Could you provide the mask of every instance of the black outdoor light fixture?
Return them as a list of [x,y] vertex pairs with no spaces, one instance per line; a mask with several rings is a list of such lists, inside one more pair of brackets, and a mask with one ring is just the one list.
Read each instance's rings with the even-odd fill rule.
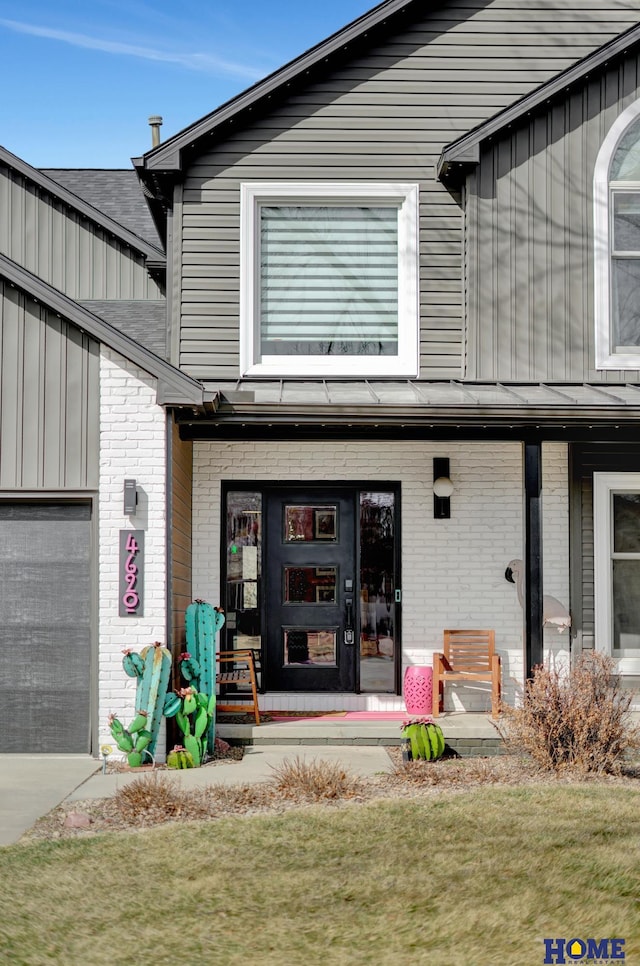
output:
[[136,479],[124,479],[124,515],[131,515],[136,513],[137,501]]
[[448,458],[433,458],[433,473],[434,513],[434,518],[441,519],[450,519],[450,497],[453,492],[453,485],[450,478],[450,466]]

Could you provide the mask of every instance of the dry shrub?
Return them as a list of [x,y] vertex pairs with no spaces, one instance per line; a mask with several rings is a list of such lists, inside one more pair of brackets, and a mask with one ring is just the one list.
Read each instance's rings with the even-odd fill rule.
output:
[[271,781],[278,793],[287,798],[306,801],[322,801],[352,798],[360,793],[363,787],[362,781],[339,764],[315,759],[308,761],[296,757],[293,761],[286,759],[278,766],[274,768],[274,775]]
[[115,794],[113,803],[115,809],[122,819],[133,825],[142,824],[154,824],[176,819],[201,818],[205,812],[199,796],[187,793],[175,782],[156,773],[135,780],[118,789]]
[[174,776],[157,773],[139,778],[118,789],[110,805],[111,815],[124,827],[146,827],[170,821],[185,821],[220,818],[230,814],[245,814],[305,802],[335,801],[354,797],[363,791],[363,783],[340,765],[325,761],[305,761],[297,758],[292,762],[286,760],[274,770],[274,777],[267,782],[228,785],[214,784],[201,788],[184,790]]
[[503,707],[504,719],[499,731],[510,749],[527,752],[543,769],[560,771],[569,767],[582,772],[614,773],[619,771],[624,758],[632,749],[640,747],[640,730],[631,724],[630,715],[633,692],[623,690],[612,658],[598,652],[584,653],[570,671],[562,672],[545,667],[536,668],[532,679],[527,684],[522,705],[518,708]]
[[240,814],[260,809],[267,808],[273,804],[273,793],[270,787],[264,782],[252,784],[248,783],[227,785],[219,783],[208,786],[202,790],[202,796],[211,817],[219,817],[234,813]]
[[470,757],[458,759],[427,762],[418,761],[398,764],[394,771],[394,778],[405,784],[417,786],[466,787],[470,785],[515,784],[529,782],[537,773],[537,768],[532,764],[525,763],[522,759],[509,755],[497,755],[489,757]]

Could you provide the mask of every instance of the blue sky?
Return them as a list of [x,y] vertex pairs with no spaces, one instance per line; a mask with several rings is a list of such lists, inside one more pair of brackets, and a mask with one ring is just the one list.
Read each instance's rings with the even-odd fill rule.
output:
[[166,139],[376,5],[373,0],[325,0],[318,4],[278,0],[61,0],[0,0],[0,144],[36,167],[130,167],[130,159],[151,147],[147,116],[158,113],[165,118],[161,136]]

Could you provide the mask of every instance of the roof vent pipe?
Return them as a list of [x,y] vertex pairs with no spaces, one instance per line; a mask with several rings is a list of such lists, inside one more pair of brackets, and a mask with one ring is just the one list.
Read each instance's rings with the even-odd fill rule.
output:
[[154,116],[156,115],[148,117],[148,122],[151,127],[152,133],[152,149],[160,145],[160,128],[163,122],[162,116]]

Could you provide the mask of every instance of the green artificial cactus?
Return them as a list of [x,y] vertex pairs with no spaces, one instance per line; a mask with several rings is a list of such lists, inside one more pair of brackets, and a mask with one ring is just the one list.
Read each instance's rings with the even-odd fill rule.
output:
[[402,725],[403,755],[403,760],[435,760],[443,756],[445,746],[445,742],[442,730],[439,726],[428,719],[420,718],[406,720]]
[[207,735],[215,714],[215,694],[209,696],[190,686],[179,690],[176,694],[167,695],[164,705],[164,712],[167,717],[175,717],[177,725],[183,735],[183,746],[191,756],[195,767],[200,767],[208,750],[213,750],[213,745],[209,746]]
[[136,695],[136,708],[138,712],[146,712],[148,719],[148,730],[151,735],[148,752],[154,755],[161,722],[163,716],[165,698],[168,689],[171,671],[171,655],[168,649],[159,642],[155,643],[144,648],[139,654],[128,650],[124,650],[123,667],[128,676],[137,678]]
[[195,767],[192,755],[181,746],[176,745],[172,751],[170,751],[167,757],[167,766],[171,769],[187,769]]
[[185,615],[186,639],[187,650],[180,656],[180,671],[187,684],[195,689],[196,693],[207,696],[207,708],[213,702],[213,711],[209,717],[203,749],[213,750],[215,739],[215,701],[216,679],[216,642],[217,636],[225,621],[224,612],[219,608],[214,608],[211,604],[198,599],[188,606]]
[[140,711],[135,716],[129,727],[125,728],[115,715],[110,715],[108,721],[111,733],[119,749],[127,755],[127,760],[130,767],[138,767],[142,765],[146,756],[151,754],[149,748],[152,738],[151,732],[145,727],[149,715],[144,711]]

